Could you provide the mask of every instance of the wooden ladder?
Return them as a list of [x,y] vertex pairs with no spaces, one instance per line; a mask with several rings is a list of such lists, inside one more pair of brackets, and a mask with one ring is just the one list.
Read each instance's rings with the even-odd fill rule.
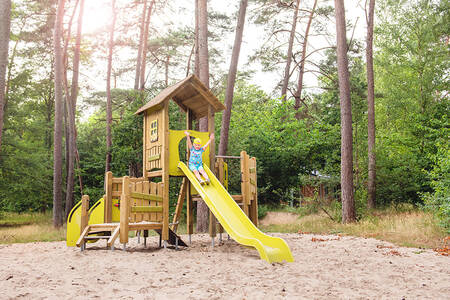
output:
[[[86,226],[76,243],[76,246],[81,248],[81,251],[84,251],[86,248],[86,243],[89,241],[96,241],[102,239],[107,240],[107,246],[114,250],[114,242],[119,236],[120,223],[105,223],[103,224],[93,224]],[[103,235],[97,235],[101,233]]]

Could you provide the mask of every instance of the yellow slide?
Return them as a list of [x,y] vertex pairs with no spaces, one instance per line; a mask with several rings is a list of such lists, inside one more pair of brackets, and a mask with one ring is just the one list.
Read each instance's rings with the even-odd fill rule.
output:
[[183,162],[179,162],[178,166],[192,183],[212,212],[227,232],[234,240],[243,245],[254,247],[259,253],[260,257],[270,263],[275,262],[281,262],[284,260],[290,263],[294,261],[292,254],[287,244],[283,239],[267,235],[260,231],[248,218],[232,198],[227,191],[206,165],[203,166],[211,181],[210,185],[201,185],[193,174]]
[[[80,231],[81,215],[81,201],[79,201],[72,209],[68,216],[67,223],[66,242],[67,246],[74,247],[76,246],[76,243],[81,233]],[[104,223],[104,208],[105,202],[103,198],[101,198],[90,208],[88,213],[89,217],[88,225]],[[119,222],[120,218],[120,212],[118,206],[118,199],[113,199],[112,218],[112,222]],[[88,242],[95,242],[98,240],[92,240]]]

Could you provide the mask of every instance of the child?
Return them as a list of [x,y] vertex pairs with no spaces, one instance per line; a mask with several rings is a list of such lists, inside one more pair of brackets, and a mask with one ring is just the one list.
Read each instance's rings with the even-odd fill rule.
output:
[[[209,184],[210,180],[208,176],[203,168],[202,158],[202,154],[206,149],[210,143],[210,142],[214,140],[214,134],[212,133],[207,143],[202,147],[201,144],[201,140],[198,138],[195,139],[193,145],[192,145],[189,132],[187,131],[184,132],[187,137],[187,143],[190,150],[190,156],[188,165],[190,170],[193,172],[201,184]],[[200,173],[206,179],[204,180],[201,178]]]

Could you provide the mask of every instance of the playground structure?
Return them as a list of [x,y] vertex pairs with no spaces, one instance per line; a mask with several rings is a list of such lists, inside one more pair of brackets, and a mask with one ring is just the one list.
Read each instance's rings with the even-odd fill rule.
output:
[[[184,130],[169,130],[169,101],[173,100],[186,114],[186,128],[192,137],[199,138],[205,141],[209,138],[209,133],[214,131],[214,114],[224,109],[224,105],[204,86],[196,76],[192,75],[174,85],[169,86],[135,113],[143,115],[143,178],[131,178],[127,176],[120,178],[114,178],[111,172],[105,174],[105,195],[89,209],[87,195],[75,206],[69,215],[67,228],[67,246],[80,246],[83,251],[87,243],[103,239],[107,240],[107,246],[113,248],[117,237],[125,250],[128,242],[129,231],[143,231],[145,245],[149,230],[155,230],[159,235],[164,247],[169,243],[177,246],[186,245],[176,233],[182,209],[186,201],[186,212],[187,232],[190,238],[193,233],[193,217],[194,201],[204,200],[210,210],[209,232],[213,246],[218,224],[219,237],[224,230],[237,242],[257,249],[261,258],[270,262],[285,261],[293,261],[292,255],[287,245],[282,239],[269,236],[258,230],[257,203],[256,158],[250,158],[244,150],[239,157],[222,156],[216,160],[214,142],[203,154],[204,168],[211,180],[211,185],[201,185],[192,173],[180,159],[179,144],[185,137]],[[228,158],[239,158],[241,162],[241,195],[230,195],[224,186],[228,186],[228,174],[227,165],[223,160]],[[183,177],[174,215],[171,223],[169,213],[169,181],[172,176]],[[208,132],[192,131],[194,119],[208,118]]]

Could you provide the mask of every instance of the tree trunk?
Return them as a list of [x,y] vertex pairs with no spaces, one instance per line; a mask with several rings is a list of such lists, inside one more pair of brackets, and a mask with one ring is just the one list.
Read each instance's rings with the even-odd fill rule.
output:
[[240,4],[238,20],[236,28],[235,38],[234,43],[231,60],[227,81],[227,85],[225,93],[225,104],[226,108],[223,114],[222,119],[221,133],[220,135],[219,152],[218,150],[219,155],[226,155],[228,143],[230,121],[235,82],[236,78],[238,61],[239,59],[240,49],[242,42],[242,38],[244,27],[245,21],[246,9],[248,4],[248,0],[241,0]]
[[195,4],[195,38],[194,36],[195,52],[194,70],[194,74],[198,77],[200,77],[199,71],[200,73],[199,62],[200,61],[199,54],[199,6],[198,4],[199,0],[194,0]]
[[353,184],[352,135],[352,116],[350,90],[350,81],[349,77],[347,52],[348,48],[346,38],[346,29],[344,0],[335,0],[336,29],[337,43],[337,59],[341,118],[341,186],[342,208],[342,223],[354,222],[356,220],[353,190]]
[[370,0],[369,5],[369,11],[367,23],[367,39],[366,52],[367,72],[368,94],[367,98],[368,104],[368,201],[367,206],[371,209],[375,208],[376,196],[376,165],[375,142],[375,110],[374,103],[375,99],[374,94],[374,81],[373,58],[373,38],[374,14],[375,0]]
[[[7,66],[8,71],[5,86],[5,91],[4,95],[3,106],[0,105],[0,110],[3,109],[3,114],[0,118],[4,118],[5,113],[6,114],[9,96],[9,92],[10,84],[12,76],[12,70],[15,62],[15,58],[17,53],[17,47],[20,40],[21,39],[16,39],[16,40],[12,49],[11,56],[8,63],[8,68]],[[20,31],[19,36],[21,35],[25,26],[26,22],[24,22],[21,27]],[[2,129],[0,129],[0,153],[1,151],[1,141]],[[52,63],[52,69],[50,70],[50,74],[53,74],[53,61]],[[0,127],[4,126],[3,125],[3,121],[0,121]],[[53,96],[52,98],[52,103],[53,101]],[[9,34],[8,37],[9,39]],[[53,115],[53,110],[52,113]]]
[[[208,32],[207,25],[207,0],[198,0],[198,54],[199,58],[198,62],[199,74],[199,78],[205,86],[209,88],[209,70],[208,47],[208,40],[207,36]],[[208,208],[204,201],[197,201],[197,232],[207,232],[208,228],[208,224],[209,212]],[[199,124],[199,130],[204,132],[208,131],[208,121],[207,117],[205,117],[200,119]]]
[[284,102],[287,98],[287,89],[289,81],[290,75],[290,67],[292,60],[292,53],[293,45],[295,37],[297,21],[300,2],[300,0],[297,0],[292,23],[290,35],[289,40],[287,56],[286,64],[284,74],[283,82],[282,87],[281,96]]
[[309,33],[311,25],[314,15],[318,0],[315,0],[314,3],[313,7],[310,13],[307,25],[305,32],[302,50],[302,52],[299,70],[299,76],[298,81],[297,90],[294,96],[295,100],[295,110],[297,111],[296,116],[297,119],[301,118],[300,117],[300,113],[299,115],[298,111],[300,107],[302,101],[303,103],[302,95],[303,85],[303,81],[305,70],[306,55],[308,42]]
[[168,55],[166,56],[165,67],[165,86],[168,87],[169,83],[169,69],[170,55]]
[[115,4],[116,0],[112,0],[112,21],[110,30],[110,34],[108,56],[106,86],[107,101],[106,106],[106,156],[105,173],[111,170],[110,163],[111,165],[111,153],[112,139],[111,135],[112,117],[112,111],[111,88],[111,82],[112,60],[112,56],[114,44],[114,33],[115,29],[116,15]]
[[0,151],[1,153],[2,137],[4,118],[5,95],[6,77],[6,72],[8,61],[8,55],[10,31],[11,7],[11,0],[2,0],[0,3]]
[[144,4],[143,7],[141,20],[140,25],[140,35],[138,49],[138,53],[137,53],[135,77],[134,89],[137,90],[139,89],[140,78],[141,74],[140,75],[141,67],[141,58],[143,50],[144,31],[145,19],[147,8],[147,0],[144,0]]
[[54,159],[53,182],[53,227],[61,227],[63,223],[62,208],[62,127],[62,118],[63,88],[62,84],[63,78],[63,59],[62,55],[61,42],[65,0],[58,0],[58,4],[54,29],[54,45],[55,67],[55,78],[54,82],[55,88],[55,108],[54,131]]
[[152,0],[148,9],[148,10],[145,23],[144,36],[144,41],[142,51],[142,58],[140,76],[140,90],[143,91],[145,87],[145,83],[146,75],[145,77],[146,61],[147,51],[148,39],[148,35],[150,20],[152,12],[153,7],[156,0]]
[[74,188],[74,171],[77,148],[76,143],[76,126],[75,122],[76,106],[78,91],[79,65],[80,61],[80,50],[82,31],[82,25],[84,9],[84,0],[80,0],[79,14],[78,17],[77,32],[73,62],[72,83],[70,97],[67,94],[67,98],[69,101],[67,107],[68,112],[69,130],[68,166],[66,192],[65,218],[67,218],[73,206],[74,198],[73,192]]

